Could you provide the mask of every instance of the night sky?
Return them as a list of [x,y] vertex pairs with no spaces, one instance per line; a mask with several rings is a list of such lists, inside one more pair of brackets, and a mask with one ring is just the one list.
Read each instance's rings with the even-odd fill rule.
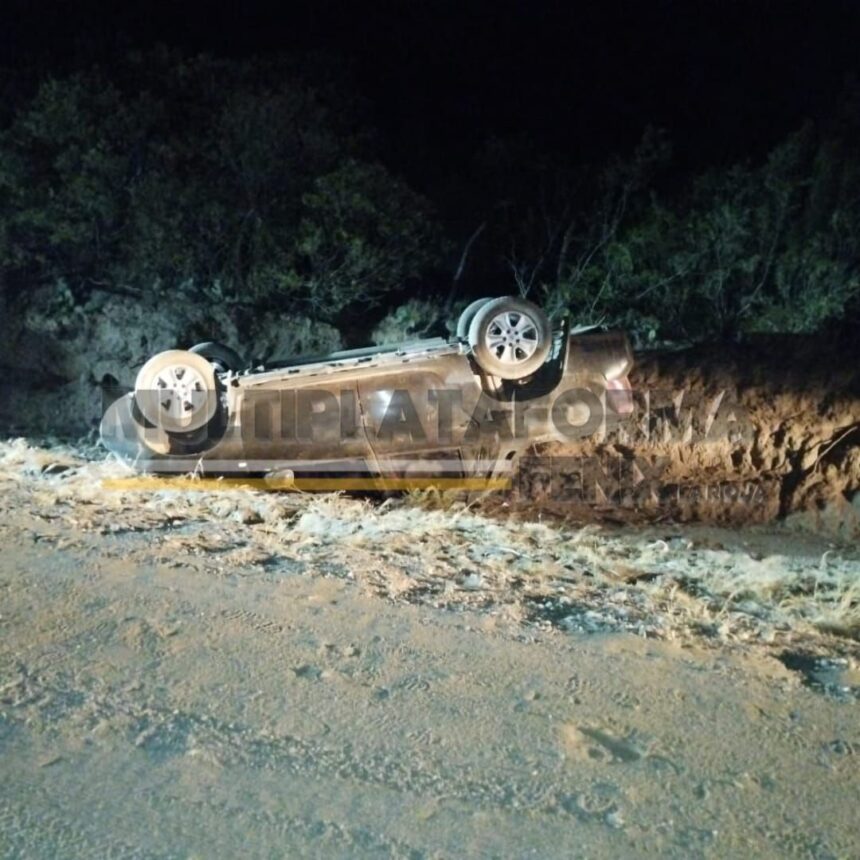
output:
[[120,52],[161,42],[186,49],[236,57],[279,51],[326,51],[349,62],[360,92],[371,101],[374,120],[386,143],[386,160],[420,187],[463,165],[488,136],[526,132],[541,145],[575,160],[597,160],[608,152],[629,152],[648,123],[668,130],[678,164],[692,168],[760,155],[806,118],[829,121],[860,66],[860,2],[675,2],[574,4],[558,2],[354,2],[334,0],[274,4],[213,2],[159,4],[16,0],[3,5],[2,65],[38,74],[57,72],[98,61],[107,64]]

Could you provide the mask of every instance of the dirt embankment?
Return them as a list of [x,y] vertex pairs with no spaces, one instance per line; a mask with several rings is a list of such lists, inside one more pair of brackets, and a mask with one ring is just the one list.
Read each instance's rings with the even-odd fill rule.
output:
[[519,503],[569,515],[600,514],[626,520],[632,518],[698,520],[740,524],[769,521],[791,515],[795,524],[849,539],[860,532],[860,369],[850,343],[783,337],[762,339],[743,346],[698,348],[671,353],[640,354],[631,381],[635,391],[636,414],[622,426],[606,435],[570,444],[548,445],[524,462],[519,483]]
[[142,299],[131,296],[97,293],[81,305],[69,294],[48,289],[37,290],[24,307],[10,307],[0,314],[0,428],[10,434],[76,436],[95,431],[105,407],[119,390],[132,388],[139,368],[156,352],[213,340],[224,342],[244,355],[247,349],[259,358],[325,352],[342,347],[340,333],[330,325],[299,316],[286,319],[280,314],[253,312],[245,307],[232,306],[202,292],[197,301],[180,298],[168,291]]

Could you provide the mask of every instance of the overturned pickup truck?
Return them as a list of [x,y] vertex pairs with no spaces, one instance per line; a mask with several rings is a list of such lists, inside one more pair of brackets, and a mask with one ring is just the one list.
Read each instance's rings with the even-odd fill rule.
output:
[[456,335],[264,364],[245,363],[233,350],[213,342],[157,354],[139,370],[134,390],[110,404],[101,421],[102,444],[143,472],[215,475],[297,476],[431,476],[491,478],[513,469],[518,455],[535,442],[583,438],[614,424],[634,410],[628,376],[632,363],[631,348],[624,333],[572,330],[566,321],[554,329],[541,309],[523,299],[506,297],[474,301],[459,317]]

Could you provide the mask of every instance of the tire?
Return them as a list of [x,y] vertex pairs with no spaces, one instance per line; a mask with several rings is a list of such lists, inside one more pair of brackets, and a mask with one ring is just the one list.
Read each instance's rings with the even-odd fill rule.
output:
[[470,325],[468,338],[476,362],[487,374],[508,380],[522,379],[531,375],[543,365],[550,351],[552,343],[552,332],[548,318],[542,310],[530,302],[514,297],[503,297],[488,302],[478,309]]
[[456,337],[461,340],[468,340],[470,326],[473,319],[478,310],[489,302],[493,300],[492,298],[481,298],[469,304],[459,316],[456,329]]
[[219,400],[213,364],[201,354],[183,350],[169,350],[158,354],[146,362],[137,375],[134,391],[135,402],[142,416],[151,424],[169,433],[189,433],[207,425],[216,414]]
[[246,363],[236,351],[229,347],[218,342],[205,342],[194,345],[190,348],[189,352],[200,355],[210,361],[219,372],[237,372],[246,368]]

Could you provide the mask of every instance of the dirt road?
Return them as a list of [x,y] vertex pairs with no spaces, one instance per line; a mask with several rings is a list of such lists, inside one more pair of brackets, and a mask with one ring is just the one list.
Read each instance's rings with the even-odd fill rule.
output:
[[[665,592],[631,591],[612,624],[587,626],[589,609],[577,615],[578,587],[600,575],[569,572],[565,594],[557,569],[534,600],[499,602],[493,585],[504,573],[526,579],[529,552],[546,572],[575,534],[501,525],[470,515],[411,513],[404,507],[355,518],[354,503],[211,494],[189,501],[158,494],[133,504],[95,487],[87,464],[38,465],[42,477],[34,480],[23,455],[4,473],[0,535],[0,856],[11,858],[460,857],[850,857],[859,855],[860,723],[854,696],[822,695],[776,659],[767,637],[727,614],[728,634],[683,634],[681,627],[647,620],[657,610],[679,619]],[[546,604],[548,593],[564,601],[577,625],[523,609]],[[625,547],[625,531],[592,539]],[[860,685],[854,663],[841,681]],[[627,567],[647,557],[628,552]]]

